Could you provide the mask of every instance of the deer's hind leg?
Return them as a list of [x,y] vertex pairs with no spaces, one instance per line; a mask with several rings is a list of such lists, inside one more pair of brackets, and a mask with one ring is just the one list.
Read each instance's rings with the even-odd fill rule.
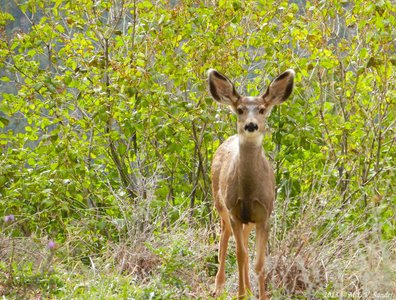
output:
[[214,294],[217,296],[223,292],[225,283],[225,262],[227,253],[228,243],[232,231],[228,213],[225,207],[221,207],[221,209],[217,208],[221,217],[221,234],[219,244],[218,256],[219,262],[219,268],[216,276],[215,285],[215,289]]

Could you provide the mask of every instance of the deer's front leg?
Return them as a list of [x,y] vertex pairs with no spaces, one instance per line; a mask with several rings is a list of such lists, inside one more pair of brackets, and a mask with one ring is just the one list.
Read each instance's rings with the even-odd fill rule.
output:
[[245,271],[245,265],[247,261],[247,250],[245,246],[244,239],[243,228],[243,224],[238,220],[232,219],[231,222],[232,230],[235,238],[236,244],[236,253],[237,257],[239,286],[238,293],[238,299],[242,299],[246,296],[246,292]]
[[257,246],[256,255],[256,261],[255,270],[257,275],[259,286],[259,300],[268,300],[265,289],[265,262],[266,250],[268,238],[269,226],[267,220],[262,223],[256,224],[256,248]]
[[244,274],[244,278],[245,287],[248,292],[252,292],[250,283],[249,274],[249,251],[248,245],[249,237],[250,233],[254,227],[254,223],[249,223],[244,225],[243,226],[243,238],[245,247],[247,254],[245,259]]

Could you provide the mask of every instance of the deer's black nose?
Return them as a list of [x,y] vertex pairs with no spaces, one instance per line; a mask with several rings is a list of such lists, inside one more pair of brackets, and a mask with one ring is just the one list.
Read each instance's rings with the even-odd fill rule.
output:
[[252,122],[251,122],[247,124],[246,124],[244,128],[246,131],[253,132],[257,130],[258,130],[258,125]]

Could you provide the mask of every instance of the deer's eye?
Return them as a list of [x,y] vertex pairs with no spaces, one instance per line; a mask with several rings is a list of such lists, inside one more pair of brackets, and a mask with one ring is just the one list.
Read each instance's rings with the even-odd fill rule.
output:
[[264,114],[265,110],[264,108],[261,108],[259,111],[260,114]]
[[240,115],[244,113],[242,112],[244,112],[242,108],[238,108],[237,111],[237,113]]

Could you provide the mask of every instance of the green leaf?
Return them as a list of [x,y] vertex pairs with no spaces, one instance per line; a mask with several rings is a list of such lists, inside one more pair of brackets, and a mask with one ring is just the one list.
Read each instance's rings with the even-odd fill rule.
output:
[[121,156],[124,156],[126,152],[127,148],[125,144],[122,143],[118,145],[118,151]]
[[28,163],[30,166],[34,166],[36,163],[35,159],[34,158],[30,158],[28,159]]
[[9,125],[9,120],[7,118],[3,117],[0,116],[0,127],[3,128],[4,128],[4,127]]

